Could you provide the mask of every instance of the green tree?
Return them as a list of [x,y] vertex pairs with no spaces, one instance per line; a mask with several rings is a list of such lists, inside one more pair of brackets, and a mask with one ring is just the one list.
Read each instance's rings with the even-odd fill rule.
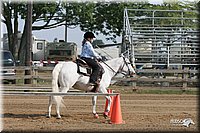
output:
[[[10,51],[15,55],[15,60],[16,58],[20,59],[21,63],[24,64],[25,60],[25,54],[26,37],[25,30],[27,25],[26,22],[27,3],[23,2],[17,2],[19,3],[14,2],[4,1],[3,3],[2,1],[3,13],[3,17],[2,22],[6,25],[7,29],[8,37],[8,42]],[[60,4],[56,3],[41,3],[39,4],[34,4],[33,11],[33,19],[32,23],[40,21],[44,21],[45,23],[44,25],[40,26],[33,26],[33,30],[38,30],[50,27],[54,24],[50,24],[50,22],[56,12],[60,9],[58,5]],[[18,39],[17,41],[18,25],[18,18],[20,17],[25,21],[24,28],[22,34],[21,43],[19,47],[19,49],[17,49],[17,45]],[[12,19],[14,19],[14,23],[12,23]],[[13,28],[14,26],[14,32],[13,30],[12,26]]]
[[[16,3],[12,3],[6,2],[2,4],[3,9],[2,14],[4,18],[3,20],[2,18],[2,22],[6,24],[7,32],[9,36],[8,37],[9,47],[11,52],[14,53],[14,45],[12,44],[16,43],[16,33],[17,35],[16,30],[18,33],[17,29],[18,31],[18,22],[17,24],[18,20],[17,22],[18,14],[17,16],[18,9],[18,5]],[[13,32],[12,19],[14,19],[14,30]]]
[[92,44],[94,46],[92,47],[96,47],[96,45],[105,45],[103,41],[98,39],[96,40],[94,40]]
[[[23,51],[25,51],[26,39],[26,35],[25,31],[27,27],[26,15],[27,9],[27,3],[25,2],[20,2],[16,3],[14,2],[4,1],[3,3],[2,1],[3,9],[3,17],[2,21],[6,26],[7,27],[8,39],[9,47],[11,51],[15,56],[15,58],[18,58],[21,62],[22,66],[23,64],[24,66],[26,53]],[[65,11],[63,7],[63,4],[59,2],[44,2],[42,3],[35,3],[33,4],[33,8],[32,17],[33,15],[32,21],[33,27],[32,25],[32,30],[39,30],[46,29],[55,28],[59,26],[64,25],[67,23],[68,26],[77,24],[76,20],[76,16],[75,18],[72,13],[69,13],[70,11],[70,7],[68,11],[68,12]],[[18,23],[18,17],[20,17],[23,21],[24,19],[24,26],[22,34],[21,41],[19,48],[16,47],[17,43]],[[65,17],[59,15],[63,13],[65,13]],[[14,23],[12,23],[12,19],[14,19]],[[39,22],[43,22],[43,23],[39,25]],[[14,32],[12,27],[15,27]]]
[[[123,24],[124,10],[125,8],[136,9],[170,9],[177,10],[188,9],[193,10],[191,9],[196,9],[196,4],[191,2],[189,6],[187,0],[182,3],[165,3],[161,5],[156,5],[150,4],[146,1],[142,2],[127,2],[129,3],[121,2],[102,2],[94,3],[96,2],[76,3],[69,3],[58,1],[53,2],[33,3],[33,13],[32,30],[39,30],[46,29],[55,28],[59,26],[66,25],[69,27],[73,27],[79,25],[82,31],[92,31],[98,34],[102,33],[102,34],[106,35],[108,39],[113,40],[111,41],[116,42],[115,38],[121,35],[123,31]],[[25,32],[26,26],[26,21],[27,3],[19,1],[18,3],[13,2],[9,1],[2,1],[3,12],[3,17],[2,22],[6,24],[8,36],[9,46],[10,50],[14,53],[19,53],[14,55],[24,64],[25,51],[23,52],[25,48],[26,43],[26,36]],[[19,47],[16,52],[16,47],[18,28],[18,18],[24,19],[24,28],[22,34],[21,43]],[[143,12],[138,12],[136,13],[134,12],[130,15],[135,16],[141,16]],[[133,22],[137,23],[145,23],[151,20],[139,20]],[[179,20],[168,20],[172,23]],[[194,14],[187,14],[189,17],[196,15]],[[165,24],[165,21],[160,21],[159,23]],[[178,17],[174,14],[170,14],[170,16],[173,16]],[[163,13],[158,15],[164,15]],[[11,21],[14,20],[14,23]]]

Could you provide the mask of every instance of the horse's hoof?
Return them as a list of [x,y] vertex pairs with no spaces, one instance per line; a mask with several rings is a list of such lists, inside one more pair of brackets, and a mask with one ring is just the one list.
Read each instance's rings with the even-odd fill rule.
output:
[[51,118],[51,115],[46,115],[46,118]]
[[98,119],[99,117],[97,113],[95,115],[94,113],[94,118]]
[[105,120],[108,116],[108,112],[104,112],[103,117],[104,115]]
[[61,116],[57,116],[57,119],[61,119]]

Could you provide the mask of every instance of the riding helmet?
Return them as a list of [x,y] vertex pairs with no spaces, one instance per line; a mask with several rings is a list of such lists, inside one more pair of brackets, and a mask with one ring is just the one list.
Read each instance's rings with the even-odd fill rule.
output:
[[91,38],[96,38],[92,32],[86,32],[84,35],[84,39]]

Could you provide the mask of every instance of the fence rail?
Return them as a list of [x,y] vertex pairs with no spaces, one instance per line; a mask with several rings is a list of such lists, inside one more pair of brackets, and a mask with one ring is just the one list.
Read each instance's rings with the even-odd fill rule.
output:
[[[5,91],[39,91],[48,92],[52,92],[52,88],[50,87],[35,87],[21,86],[1,86],[2,89],[0,90]],[[76,89],[70,88],[68,92],[79,92],[81,91]]]
[[78,92],[74,93],[70,92],[72,93],[64,93],[58,92],[60,93],[46,92],[2,92],[3,95],[16,95],[14,96],[18,95],[23,96],[28,96],[26,95],[31,96],[37,96],[35,95],[40,96],[112,96],[120,94],[118,93],[76,93]]
[[13,95],[17,96],[15,95],[26,96],[112,96],[120,94],[118,93],[97,93],[87,92],[83,92],[83,91],[71,88],[69,90],[67,93],[59,92],[55,93],[54,91],[53,93],[51,87],[36,87],[20,86],[1,86],[0,89],[1,87],[0,93],[3,95]]
[[168,78],[159,78],[161,79],[151,78],[137,77],[135,78],[129,78],[125,79],[125,81],[130,82],[130,81],[135,82],[171,82],[175,83],[182,82],[180,83],[184,82],[191,83],[189,82],[193,83],[197,83],[200,81],[197,79],[185,79],[171,78],[172,79]]

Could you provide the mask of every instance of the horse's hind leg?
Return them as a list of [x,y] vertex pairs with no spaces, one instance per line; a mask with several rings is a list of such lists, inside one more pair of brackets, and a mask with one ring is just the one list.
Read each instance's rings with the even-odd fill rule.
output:
[[[61,96],[54,96],[56,103],[56,110],[57,118],[60,119],[61,118],[60,111],[60,107],[65,107],[63,100],[63,97]],[[69,89],[69,87],[61,87],[60,91],[63,93],[67,93]]]
[[55,99],[56,103],[56,110],[57,118],[60,119],[61,118],[60,111],[60,107],[62,103],[61,104],[62,100],[62,97],[60,96],[55,96],[56,101]]
[[47,117],[50,118],[51,118],[51,114],[52,102],[52,96],[50,96],[49,99],[48,112]]
[[61,96],[50,96],[49,99],[48,112],[47,117],[50,118],[51,118],[51,110],[53,102],[53,98],[55,98],[56,106],[56,108],[57,118],[61,118],[60,113],[60,108],[59,110],[62,98]]

